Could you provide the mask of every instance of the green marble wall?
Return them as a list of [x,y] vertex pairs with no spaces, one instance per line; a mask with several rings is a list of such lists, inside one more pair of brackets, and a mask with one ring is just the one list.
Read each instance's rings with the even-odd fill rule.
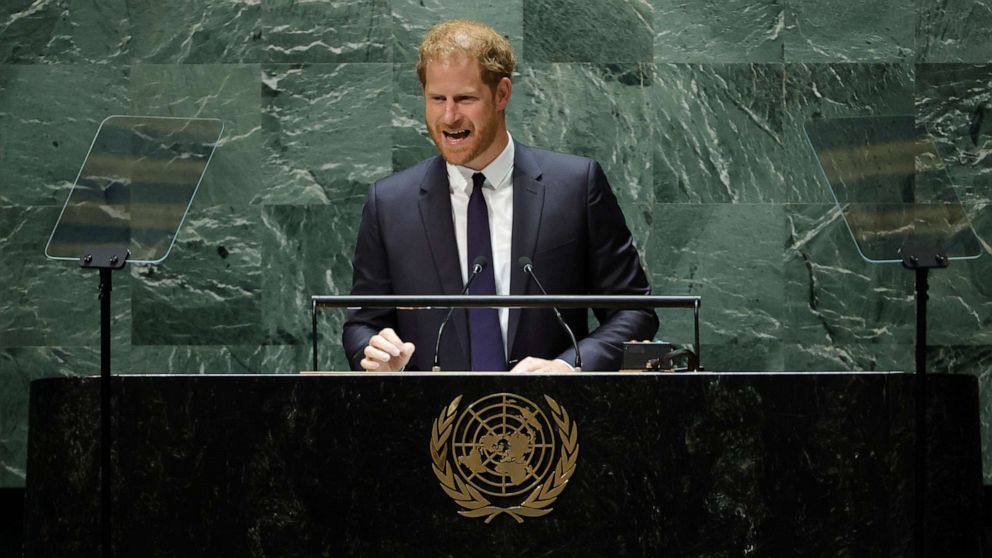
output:
[[[308,367],[308,295],[346,292],[350,286],[350,257],[363,196],[371,181],[434,153],[421,122],[421,101],[412,65],[420,35],[433,23],[450,16],[475,17],[507,34],[521,60],[509,116],[513,136],[528,143],[594,157],[602,161],[619,196],[658,293],[703,295],[704,365],[713,370],[912,369],[913,315],[912,276],[898,267],[866,265],[854,249],[802,137],[801,125],[808,117],[913,113],[931,128],[987,253],[992,240],[992,9],[987,0],[918,0],[914,3],[789,0],[624,1],[536,0],[475,1],[431,0],[300,1],[4,0],[0,13],[0,486],[24,485],[28,383],[36,378],[98,371],[96,275],[43,257],[45,244],[100,121],[109,114],[205,116],[224,119],[225,133],[169,260],[158,266],[132,266],[116,277],[113,306],[115,369],[120,373],[292,373]],[[992,478],[992,256],[932,274],[931,371],[977,374],[981,381],[986,483]],[[690,315],[668,310],[661,315],[663,336],[683,343],[691,338]],[[340,315],[322,315],[325,345],[336,348]],[[335,353],[323,366],[344,367],[344,358]]]

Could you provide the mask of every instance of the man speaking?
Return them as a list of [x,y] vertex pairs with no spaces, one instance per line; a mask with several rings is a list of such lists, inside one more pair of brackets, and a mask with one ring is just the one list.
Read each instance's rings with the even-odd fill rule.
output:
[[[353,295],[459,295],[467,283],[473,295],[539,294],[534,275],[550,294],[650,294],[650,287],[616,199],[599,164],[590,159],[532,148],[513,141],[505,125],[505,111],[511,97],[515,57],[509,42],[490,27],[476,22],[452,19],[429,30],[420,47],[417,71],[423,88],[426,125],[440,154],[372,184],[365,203],[353,263]],[[550,309],[486,309],[455,310],[440,339],[437,357],[444,370],[570,371],[576,362],[572,342]],[[364,309],[350,312],[344,325],[343,344],[352,368],[373,371],[430,370],[444,312]],[[598,310],[594,310],[600,326],[589,333],[586,309],[561,312],[577,337],[584,370],[615,370],[620,367],[623,341],[652,338],[659,324],[653,310]],[[532,263],[526,272],[521,262]]]

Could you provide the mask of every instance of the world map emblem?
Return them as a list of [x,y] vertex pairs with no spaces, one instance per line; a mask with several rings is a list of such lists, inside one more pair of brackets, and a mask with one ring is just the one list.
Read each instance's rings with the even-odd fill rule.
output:
[[430,446],[433,470],[444,491],[462,508],[458,513],[465,517],[482,518],[487,524],[500,514],[507,514],[521,524],[525,518],[547,515],[575,471],[579,450],[577,427],[564,408],[548,395],[543,395],[549,413],[530,400],[512,393],[497,393],[480,398],[459,411],[462,395],[456,397],[433,422]]

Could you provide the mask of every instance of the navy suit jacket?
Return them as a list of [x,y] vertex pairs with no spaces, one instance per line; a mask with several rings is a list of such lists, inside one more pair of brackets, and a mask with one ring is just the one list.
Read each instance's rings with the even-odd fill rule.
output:
[[[516,261],[524,255],[532,259],[536,274],[550,294],[650,294],[650,287],[619,205],[599,164],[591,159],[551,152],[515,143],[510,294],[541,294]],[[459,295],[463,285],[453,223],[447,170],[442,157],[436,156],[372,184],[365,203],[355,251],[352,294]],[[413,342],[417,348],[406,370],[431,370],[437,332],[446,310],[401,311],[368,309],[350,312],[343,328],[343,345],[353,369],[358,370],[370,337],[385,327],[393,327],[402,340]],[[584,370],[617,370],[622,362],[622,343],[631,339],[650,339],[657,332],[658,320],[653,310],[593,310],[601,325],[589,333],[586,309],[561,312],[579,340]],[[550,309],[510,309],[507,336],[508,361],[532,356],[575,363],[573,346]],[[445,370],[470,370],[467,312],[456,309],[440,340],[440,366]]]

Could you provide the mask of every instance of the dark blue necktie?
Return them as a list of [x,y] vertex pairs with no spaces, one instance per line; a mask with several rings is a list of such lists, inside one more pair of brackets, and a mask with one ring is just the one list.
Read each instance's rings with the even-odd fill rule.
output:
[[[467,249],[469,266],[478,256],[484,256],[489,263],[471,285],[469,295],[496,295],[495,278],[493,269],[492,246],[487,205],[482,190],[486,177],[481,173],[474,173],[473,178],[473,190],[468,203],[467,220]],[[495,308],[472,308],[468,310],[471,353],[471,366],[473,371],[503,371],[507,369],[498,314]]]

